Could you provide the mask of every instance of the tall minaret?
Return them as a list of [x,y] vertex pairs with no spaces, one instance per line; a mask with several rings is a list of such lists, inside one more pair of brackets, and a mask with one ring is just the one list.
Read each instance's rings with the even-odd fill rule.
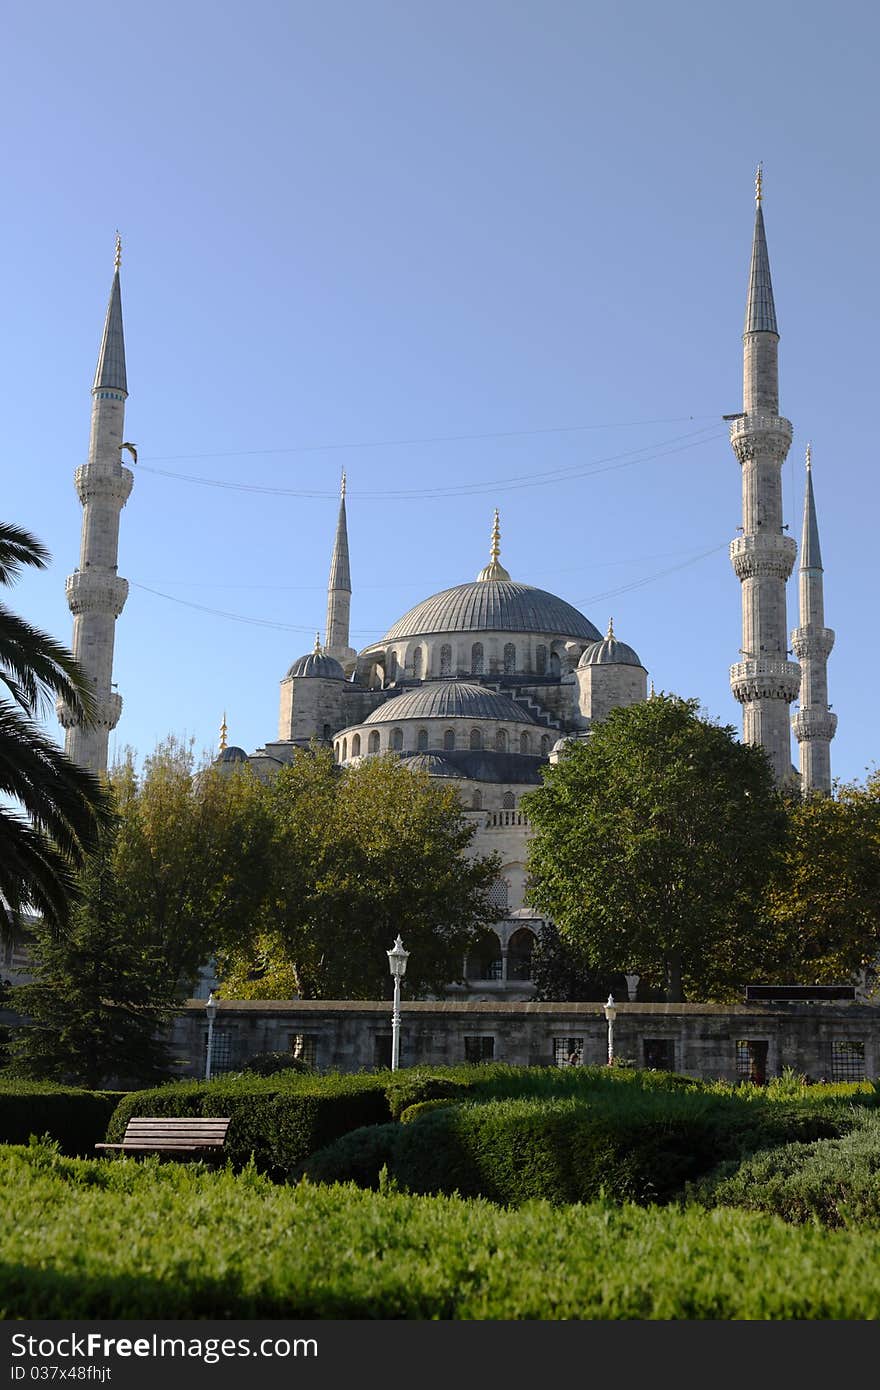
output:
[[731,667],[730,678],[733,695],[743,706],[744,741],[764,747],[780,784],[792,777],[789,707],[800,689],[800,666],[787,658],[786,584],[796,557],[796,542],[783,531],[781,472],[792,438],[792,425],[778,414],[778,333],[762,209],[762,172],[759,165],[756,181],[756,212],[744,333],[743,413],[731,424],[730,441],[742,469],[743,533],[730,544],[731,563],[742,585],[742,660]]
[[135,458],[134,447],[124,443],[124,413],[127,389],[120,283],[121,242],[117,233],[114,273],[92,392],[93,401],[88,462],[76,469],[75,484],[83,509],[79,568],[66,580],[67,600],[74,619],[72,649],[96,696],[97,718],[93,726],[85,728],[63,701],[57,705],[59,721],[67,731],[65,750],[70,759],[98,774],[106,774],[109,734],[118,722],[123,701],[111,686],[116,619],[124,607],[129,583],[117,575],[119,516],[133,485],[133,473],[121,463],[120,452],[125,446]]
[[349,646],[349,634],[351,586],[345,498],[346,494],[346,477],[343,471],[337,527],[329,575],[324,653],[336,659],[347,671],[357,659],[357,652]]
[[837,717],[828,706],[827,660],[834,643],[834,632],[824,626],[823,572],[812,479],[811,448],[808,444],[806,454],[806,485],[799,576],[799,626],[791,633],[792,645],[801,665],[800,710],[792,719],[792,726],[799,744],[802,793],[818,792],[829,794],[831,790],[830,744],[836,729]]

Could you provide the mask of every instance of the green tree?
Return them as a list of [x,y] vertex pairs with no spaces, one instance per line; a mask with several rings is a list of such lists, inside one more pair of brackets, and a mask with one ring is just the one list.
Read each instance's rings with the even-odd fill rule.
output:
[[12,988],[12,1006],[28,1020],[14,1031],[9,1048],[11,1068],[17,1075],[98,1087],[110,1081],[144,1085],[166,1076],[170,1065],[165,1045],[156,1034],[169,1020],[169,1002],[161,987],[162,972],[154,950],[131,932],[122,909],[119,889],[111,861],[112,835],[86,862],[78,878],[79,893],[68,931],[60,937],[39,921],[34,927],[36,978],[33,983]]
[[160,964],[166,991],[189,994],[199,968],[220,945],[256,931],[269,881],[273,835],[267,791],[247,766],[229,773],[212,764],[197,767],[192,746],[169,736],[146,761],[139,776],[130,753],[111,773],[119,824],[113,857],[124,917],[134,935],[149,942]]
[[529,852],[530,902],[555,921],[562,936],[578,946],[594,970],[637,971],[649,987],[664,988],[671,1002],[689,996],[726,997],[755,970],[764,950],[758,911],[762,892],[785,837],[785,815],[764,750],[738,743],[733,727],[721,727],[697,716],[697,702],[661,696],[612,712],[592,729],[589,740],[569,745],[557,764],[547,769],[543,786],[522,800],[535,833]]
[[[15,911],[31,905],[56,932],[67,927],[76,871],[96,846],[108,805],[99,781],[92,774],[71,763],[35,723],[51,697],[60,697],[85,720],[94,712],[85,677],[68,650],[0,604],[0,682],[6,693],[0,700],[0,916],[5,915],[8,931]],[[43,570],[48,563],[48,553],[29,532],[10,524],[0,524],[0,585],[12,585],[24,566]]]
[[538,941],[532,956],[531,967],[536,1002],[561,1002],[604,1001],[612,991],[617,998],[624,997],[625,983],[620,972],[597,970],[592,966],[583,948],[569,939],[563,938],[554,922],[545,922],[540,930]]
[[499,867],[496,857],[474,857],[468,852],[474,829],[464,821],[457,792],[403,768],[394,758],[371,758],[341,773],[327,750],[298,753],[267,788],[274,826],[273,873],[261,926],[249,939],[238,936],[223,953],[224,994],[250,997],[373,998],[388,996],[391,986],[386,953],[399,932],[411,954],[405,979],[409,994],[438,993],[461,974],[464,955],[498,914],[488,900]]
[[842,983],[865,970],[875,980],[880,953],[880,770],[874,769],[863,786],[854,783],[836,786],[831,797],[816,795],[792,801],[789,810],[789,834],[785,857],[766,894],[766,916],[778,939],[779,965],[773,978],[808,983]]

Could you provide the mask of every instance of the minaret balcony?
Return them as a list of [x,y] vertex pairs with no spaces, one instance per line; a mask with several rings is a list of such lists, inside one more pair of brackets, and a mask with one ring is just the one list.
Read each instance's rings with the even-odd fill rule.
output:
[[85,613],[106,613],[116,617],[121,613],[127,598],[129,589],[128,581],[103,571],[77,571],[66,579],[66,594],[69,607],[74,616]]
[[829,741],[834,737],[837,725],[837,715],[828,710],[824,710],[816,708],[804,708],[792,716],[791,723],[796,739],[801,742],[815,739]]
[[[113,730],[117,725],[121,714],[123,702],[121,696],[111,691],[109,695],[97,701],[95,715],[89,726],[91,728]],[[56,711],[59,722],[64,729],[82,727],[84,722],[81,716],[72,710],[66,702],[60,699],[56,703]]]
[[781,465],[785,460],[792,441],[793,427],[785,417],[754,412],[745,414],[730,424],[730,441],[738,460],[742,464],[757,458],[767,458]]
[[780,699],[790,703],[799,696],[801,681],[801,671],[799,663],[769,657],[742,661],[730,667],[730,685],[735,699],[743,704],[765,699]]
[[797,542],[789,535],[768,533],[743,535],[736,538],[730,543],[730,558],[733,569],[740,580],[766,576],[787,580],[792,571],[797,553]]
[[811,659],[823,661],[827,659],[833,647],[835,639],[835,631],[812,624],[807,624],[793,630],[791,634],[792,648],[799,660]]
[[90,501],[107,500],[117,503],[120,509],[124,506],[132,490],[134,479],[132,471],[121,465],[110,472],[99,470],[96,465],[86,463],[75,470],[75,487],[83,507]]

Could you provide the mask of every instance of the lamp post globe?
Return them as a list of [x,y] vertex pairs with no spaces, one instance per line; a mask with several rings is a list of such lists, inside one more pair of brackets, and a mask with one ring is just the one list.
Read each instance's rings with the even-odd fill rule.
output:
[[212,991],[205,1005],[205,1011],[207,1022],[207,1038],[205,1072],[205,1080],[210,1082],[212,1074],[213,1029],[218,1007],[218,1003]]
[[617,1013],[617,1007],[614,1000],[613,995],[609,994],[608,1000],[604,1007],[604,1011],[608,1026],[608,1066],[613,1065],[614,1057],[614,1024]]
[[398,935],[392,948],[386,952],[389,962],[389,967],[394,983],[394,993],[392,1019],[392,1047],[391,1068],[395,1072],[399,1066],[400,1028],[401,1021],[400,1008],[400,982],[405,974],[409,954],[404,948],[400,935]]

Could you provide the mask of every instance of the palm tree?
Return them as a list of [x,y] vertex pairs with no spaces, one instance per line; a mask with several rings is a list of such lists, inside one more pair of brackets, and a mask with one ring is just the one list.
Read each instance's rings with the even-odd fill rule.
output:
[[[95,710],[84,675],[68,649],[0,604],[0,914],[11,927],[15,913],[30,904],[56,931],[65,929],[77,870],[95,846],[109,810],[108,798],[98,778],[71,762],[39,728],[36,721],[53,696],[59,697],[87,721]],[[12,585],[25,565],[42,570],[48,564],[49,553],[29,532],[12,524],[0,523],[0,585]]]

